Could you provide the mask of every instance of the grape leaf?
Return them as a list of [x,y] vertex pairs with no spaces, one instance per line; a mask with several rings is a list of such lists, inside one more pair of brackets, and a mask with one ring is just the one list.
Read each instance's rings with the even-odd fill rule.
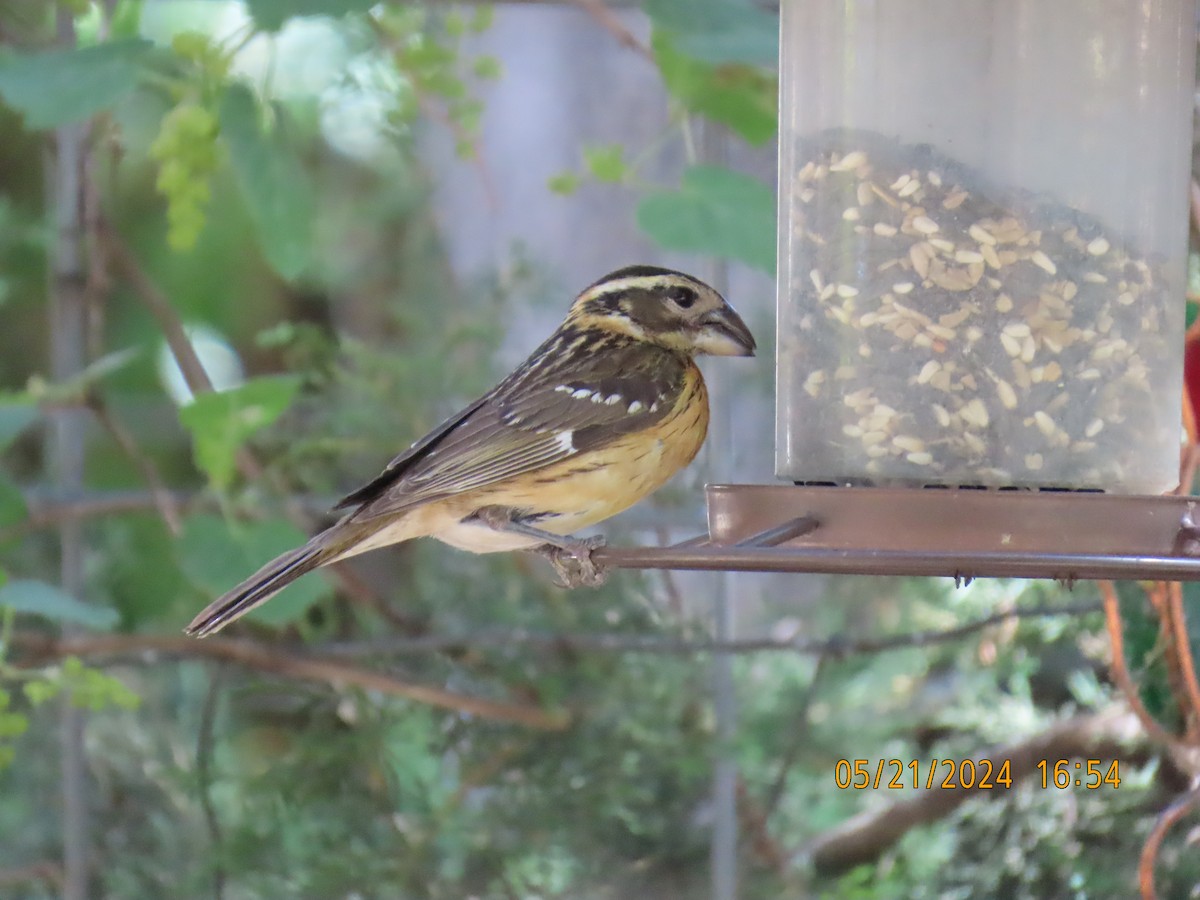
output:
[[351,12],[365,12],[375,4],[376,0],[247,0],[247,6],[256,25],[266,31],[279,31],[289,18],[310,16],[340,17]]
[[231,483],[236,452],[252,434],[274,422],[288,407],[300,386],[300,378],[293,376],[267,376],[254,379],[237,388],[224,391],[201,394],[179,411],[180,421],[192,436],[196,463],[218,488],[225,489]]
[[40,414],[37,406],[32,403],[0,400],[0,450],[5,449],[31,425],[38,420]]
[[239,85],[229,88],[220,109],[221,134],[229,149],[229,157],[241,192],[267,259],[280,274],[289,279],[297,277],[307,265],[310,254],[314,202],[310,178],[305,173],[292,145],[285,141],[278,126],[269,134],[262,129],[257,101],[247,88]]
[[14,579],[0,587],[0,607],[9,607],[19,613],[35,614],[54,621],[75,623],[101,630],[111,629],[118,621],[118,614],[113,609],[84,603],[57,587],[45,582],[28,579]]
[[51,128],[69,122],[84,120],[113,105],[136,86],[143,61],[154,45],[143,39],[129,39],[76,49],[59,49],[30,54],[12,54],[0,60],[0,94],[8,105],[23,114],[27,127],[34,129]]
[[655,58],[666,86],[671,93],[691,111],[704,115],[727,126],[751,144],[760,145],[771,139],[777,130],[777,78],[760,68],[740,63],[711,64],[694,59],[680,52],[668,34],[656,28],[652,41]]
[[776,65],[778,57],[778,17],[756,6],[749,0],[645,0],[644,9],[657,26],[669,31],[675,36],[679,50],[694,58],[711,63],[748,63],[754,65]]
[[774,274],[776,255],[776,213],[774,192],[766,185],[752,177],[723,168],[711,166],[695,166],[685,171],[680,191],[654,193],[642,200],[637,211],[637,221],[642,230],[665,248],[728,257]]
[[[274,557],[304,543],[307,536],[286,520],[275,518],[254,522],[232,524],[214,514],[197,514],[188,518],[177,546],[179,567],[196,587],[215,598],[230,589]],[[268,603],[250,613],[251,617],[266,624],[279,626],[298,620],[310,606],[332,595],[332,587],[324,575],[303,578],[295,582]]]
[[27,514],[27,510],[23,494],[18,488],[4,473],[0,471],[0,529],[11,526],[23,520]]

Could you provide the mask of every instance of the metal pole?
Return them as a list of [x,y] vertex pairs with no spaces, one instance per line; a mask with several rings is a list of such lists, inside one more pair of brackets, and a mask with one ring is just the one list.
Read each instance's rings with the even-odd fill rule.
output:
[[[717,748],[713,777],[713,827],[710,852],[712,900],[735,900],[738,895],[737,863],[739,834],[736,793],[738,772],[732,749],[737,727],[737,702],[733,671],[733,658],[729,653],[713,653],[712,676]],[[707,470],[712,481],[727,481],[733,465],[733,433],[728,381],[722,369],[714,367],[710,381],[715,402],[710,423],[707,454]],[[716,574],[713,584],[714,639],[719,642],[732,641],[735,636],[734,604],[735,576],[731,571]],[[728,160],[728,149],[723,129],[709,122],[702,122],[699,146],[699,162],[723,166]],[[713,258],[705,271],[708,282],[722,294],[727,294],[729,283],[728,262]]]
[[[51,280],[49,298],[51,368],[55,380],[61,382],[76,375],[86,366],[86,304],[83,220],[83,175],[86,140],[85,124],[67,124],[55,130],[53,161],[47,168],[52,219],[55,227],[50,257]],[[62,889],[63,900],[86,900],[89,894],[89,824],[87,767],[84,744],[84,711],[74,708],[67,697],[62,708],[60,741],[63,811],[62,827],[64,879]],[[73,498],[82,492],[84,465],[84,412],[77,410],[57,410],[51,415],[49,456],[55,485],[62,499]],[[83,585],[83,553],[82,524],[68,517],[59,527],[61,553],[60,578],[63,590],[72,596],[81,597]],[[75,41],[73,21],[67,8],[59,6],[57,33],[60,45],[73,48]]]

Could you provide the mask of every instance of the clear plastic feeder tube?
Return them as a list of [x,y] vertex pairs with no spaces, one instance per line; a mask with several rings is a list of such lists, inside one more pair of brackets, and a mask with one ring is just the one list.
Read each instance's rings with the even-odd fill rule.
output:
[[1192,133],[1196,0],[787,0],[782,4],[779,220],[777,472],[795,482],[1051,487],[1153,493],[1173,488],[1178,478],[1189,174]]

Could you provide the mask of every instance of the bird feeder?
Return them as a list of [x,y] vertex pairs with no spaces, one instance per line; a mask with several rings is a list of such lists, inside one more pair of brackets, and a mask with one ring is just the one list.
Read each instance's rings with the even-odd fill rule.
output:
[[611,552],[613,561],[626,566],[1043,577],[1200,577],[1200,536],[1192,497],[1161,496],[1179,480],[1182,368],[1197,0],[798,0],[781,4],[778,317],[776,470],[789,485],[711,485],[708,535],[674,548]]
[[1194,0],[910,0],[902,3],[810,0],[782,5],[779,219],[777,473],[794,482],[1092,489],[1123,493],[1160,493],[1176,485],[1179,465],[1182,353],[1194,72]]

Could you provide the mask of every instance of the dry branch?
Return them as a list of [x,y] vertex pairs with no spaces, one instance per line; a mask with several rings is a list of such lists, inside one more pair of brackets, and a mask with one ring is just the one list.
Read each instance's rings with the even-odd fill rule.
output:
[[1194,789],[1176,800],[1160,815],[1146,841],[1139,861],[1138,878],[1140,892],[1142,900],[1156,900],[1157,896],[1154,883],[1154,867],[1162,841],[1171,827],[1200,803],[1200,789]]
[[472,648],[524,646],[571,653],[584,651],[676,655],[711,653],[742,654],[764,652],[785,652],[841,658],[903,648],[928,646],[964,637],[993,625],[1015,619],[1087,614],[1100,611],[1101,605],[1094,600],[1070,604],[1029,606],[992,614],[951,628],[856,638],[837,636],[829,638],[747,638],[731,640],[691,640],[651,635],[606,633],[560,633],[523,630],[488,630],[456,635],[401,636],[330,643],[321,648],[327,655],[356,658]]
[[1156,742],[1172,748],[1179,743],[1177,739],[1166,731],[1149,713],[1142,702],[1138,691],[1129,673],[1124,653],[1123,630],[1116,593],[1112,582],[1100,581],[1099,586],[1103,600],[1106,624],[1110,640],[1112,657],[1111,667],[1112,677],[1145,731]]
[[516,723],[545,730],[563,730],[570,724],[570,715],[561,711],[547,711],[536,707],[477,698],[426,685],[414,684],[383,673],[360,668],[339,660],[315,656],[291,654],[250,640],[213,638],[200,641],[185,637],[138,635],[97,635],[57,640],[18,632],[13,643],[26,654],[22,664],[35,665],[54,659],[75,656],[92,661],[115,658],[146,657],[204,658],[231,662],[247,668],[282,677],[317,682],[337,687],[352,686],[487,719]]
[[[862,864],[872,862],[896,843],[910,830],[944,818],[969,799],[980,797],[998,798],[1007,795],[1007,789],[998,787],[990,790],[972,789],[937,789],[920,791],[916,797],[860,814],[815,839],[798,854],[798,861],[808,861],[821,876],[834,876]],[[991,759],[996,770],[1003,761],[1008,761],[1014,789],[1037,771],[1037,762],[1047,759],[1090,758],[1131,760],[1133,756],[1144,757],[1148,748],[1134,744],[1139,736],[1136,719],[1127,712],[1111,712],[1067,719],[1038,735],[1017,743],[999,747],[975,757],[976,761]]]

